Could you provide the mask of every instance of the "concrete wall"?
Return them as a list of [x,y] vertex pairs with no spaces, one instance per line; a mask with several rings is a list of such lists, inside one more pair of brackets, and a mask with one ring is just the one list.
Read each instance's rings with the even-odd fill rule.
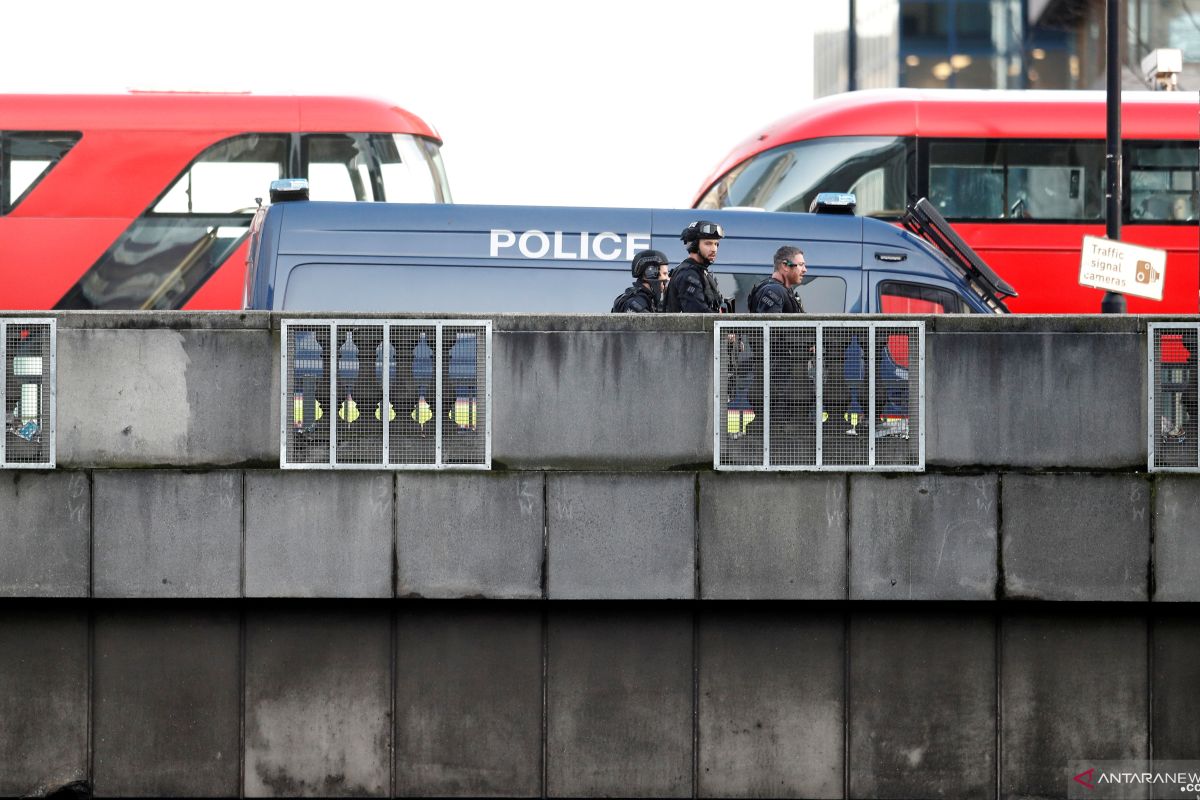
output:
[[278,318],[264,314],[92,314],[58,316],[58,470],[0,472],[0,795],[18,795],[86,779],[100,796],[795,797],[1064,797],[1072,759],[1192,758],[1199,749],[1200,475],[1146,474],[1144,318],[943,318],[927,320],[925,473],[736,473],[712,471],[712,318],[508,315],[494,318],[493,472],[280,471]]
[[805,602],[593,603],[394,601],[183,601],[155,604],[77,600],[56,604],[0,603],[0,795],[12,796],[76,780],[89,780],[98,796],[600,797],[979,798],[1066,797],[1071,760],[1103,759],[1195,757],[1199,622],[1181,607],[1078,604],[829,604]]

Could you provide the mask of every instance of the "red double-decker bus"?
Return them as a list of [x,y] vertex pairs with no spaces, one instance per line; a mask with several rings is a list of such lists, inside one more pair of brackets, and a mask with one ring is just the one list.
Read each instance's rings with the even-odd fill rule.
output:
[[313,198],[370,201],[450,202],[450,192],[439,152],[441,140],[435,130],[415,115],[384,101],[341,97],[258,96],[254,94],[135,92],[121,95],[0,95],[0,309],[237,309],[241,307],[247,232],[258,199],[266,197],[271,179],[308,177]]
[[[1083,236],[1105,236],[1106,95],[1102,92],[895,89],[852,92],[822,99],[753,135],[730,153],[707,180],[693,202],[697,208],[746,207],[806,212],[818,192],[854,192],[859,213],[897,220],[912,201],[925,196],[995,271],[1020,293],[1007,303],[1013,311],[1047,313],[1097,312],[1103,292],[1077,285]],[[1200,288],[1200,176],[1200,99],[1196,92],[1125,92],[1122,104],[1123,186],[1122,241],[1167,250],[1163,301],[1128,297],[1128,310],[1140,313],[1196,313]]]

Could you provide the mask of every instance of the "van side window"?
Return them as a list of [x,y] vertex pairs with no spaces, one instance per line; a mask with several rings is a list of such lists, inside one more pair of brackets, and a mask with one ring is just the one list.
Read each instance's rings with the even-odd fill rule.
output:
[[28,195],[33,188],[62,158],[82,138],[79,132],[13,132],[0,135],[0,215],[9,213]]
[[928,314],[961,313],[968,311],[960,297],[946,290],[934,287],[886,280],[879,285],[879,304],[880,312],[886,314]]

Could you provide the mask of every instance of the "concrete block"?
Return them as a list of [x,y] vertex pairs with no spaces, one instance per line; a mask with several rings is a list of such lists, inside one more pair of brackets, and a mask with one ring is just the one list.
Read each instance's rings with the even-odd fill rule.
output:
[[97,613],[94,624],[93,717],[94,788],[96,797],[159,797],[236,796],[239,792],[240,701],[239,624],[236,611],[209,607],[172,605],[149,610],[141,606],[113,606]]
[[40,472],[4,471],[0,475],[0,597],[87,597],[89,589],[89,536],[91,524],[91,491],[87,473],[66,471]]
[[0,715],[0,796],[40,796],[68,783],[87,779],[88,709],[88,632],[86,611],[0,606]]
[[1200,726],[1195,721],[1200,718],[1200,638],[1200,623],[1191,612],[1178,615],[1173,614],[1156,618],[1152,624],[1153,669],[1151,689],[1152,711],[1153,751],[1155,760],[1193,760],[1200,751]]
[[1012,332],[1003,330],[937,331],[927,334],[927,464],[952,466],[995,465],[1018,467],[1143,467],[1147,457],[1144,415],[1146,399],[1144,366],[1146,334],[1133,330],[1087,330],[1082,320],[1073,331],[1047,329]]
[[98,597],[162,597],[225,598],[241,595],[242,508],[242,477],[239,471],[206,472],[101,470],[94,475],[95,515],[93,570],[94,594]]
[[[79,328],[58,326],[58,465],[67,466],[142,467],[160,465],[185,466],[278,462],[278,360],[273,358],[272,332],[264,326],[226,329],[173,328],[165,321],[162,327]],[[177,324],[193,325],[192,318],[181,318]]]
[[1154,601],[1200,602],[1200,538],[1197,534],[1200,527],[1200,476],[1169,476],[1159,475],[1157,481],[1157,490],[1155,495],[1154,570],[1155,582]]
[[703,613],[699,625],[699,748],[698,771],[700,797],[842,798],[844,765],[844,622],[841,613],[804,613],[757,609]]
[[547,492],[548,538],[548,596],[554,599],[689,599],[694,596],[695,560],[695,476],[691,474],[609,473],[549,475]]
[[844,475],[753,474],[738,473],[701,473],[699,522],[700,592],[703,599],[846,599],[846,479]]
[[913,599],[936,600],[990,600],[996,597],[997,574],[998,480],[996,475],[956,476],[932,474],[887,476],[861,474],[850,477],[850,598],[856,600]]
[[1147,482],[1135,475],[1050,474],[1046,475],[1003,475],[1002,480],[1003,525],[1002,544],[1005,595],[1009,597],[1077,601],[1141,601],[1148,600],[1150,491]]
[[245,797],[379,797],[389,795],[391,739],[391,625],[386,607],[338,608],[327,603],[267,607],[246,613]]
[[902,611],[869,611],[853,615],[850,625],[849,757],[851,798],[992,798],[995,794],[996,675],[995,624],[991,614]]
[[1000,677],[1001,761],[1000,798],[1065,797],[1071,778],[1070,761],[1082,759],[1097,760],[1147,759],[1148,726],[1146,621],[1140,616],[1103,611],[1092,616],[1083,613],[1010,615],[1002,620]]
[[692,772],[693,746],[692,620],[689,611],[651,606],[605,610],[590,606],[571,608],[551,607],[548,632],[546,796],[556,797],[692,797]]
[[544,524],[544,477],[540,473],[518,474],[402,472],[397,475],[397,595],[443,598],[478,596],[497,598],[540,598]]
[[541,795],[542,769],[542,620],[540,607],[527,604],[445,604],[405,603],[398,618],[396,661],[396,795],[403,797],[536,797]]
[[245,481],[245,594],[254,597],[391,597],[393,581],[393,476],[389,473],[334,471],[247,471]]
[[613,467],[650,469],[712,462],[712,331],[615,330],[570,330],[506,331],[494,336],[493,397],[506,399],[494,406],[493,453],[495,461],[519,468],[598,469]]

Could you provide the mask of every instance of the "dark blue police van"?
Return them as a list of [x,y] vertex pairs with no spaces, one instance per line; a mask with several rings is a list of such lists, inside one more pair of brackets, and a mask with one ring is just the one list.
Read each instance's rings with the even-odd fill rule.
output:
[[[272,203],[259,209],[252,226],[243,306],[248,310],[350,312],[557,313],[604,312],[631,281],[630,263],[637,250],[658,248],[678,263],[687,257],[679,233],[699,212],[689,210],[327,202],[307,201],[303,181],[272,185]],[[723,225],[725,236],[712,271],[731,312],[745,311],[750,288],[772,271],[771,258],[780,245],[797,245],[805,252],[809,274],[797,291],[809,313],[1006,313],[1003,299],[1016,293],[981,261],[924,199],[911,207],[904,229],[882,221],[854,216],[852,195],[822,198],[809,214],[744,210],[705,210],[704,217]]]

